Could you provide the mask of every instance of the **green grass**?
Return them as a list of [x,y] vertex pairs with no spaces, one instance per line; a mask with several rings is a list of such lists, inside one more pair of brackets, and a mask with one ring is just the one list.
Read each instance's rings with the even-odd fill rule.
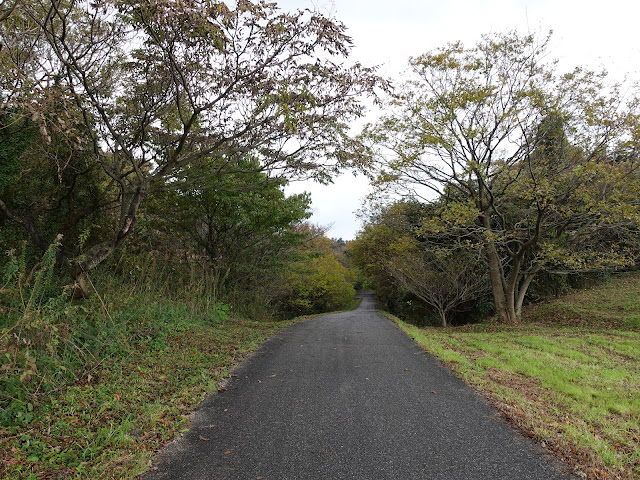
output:
[[124,355],[106,359],[100,366],[84,374],[58,393],[30,397],[32,418],[25,423],[1,427],[0,454],[0,477],[5,478],[81,478],[132,478],[146,470],[155,450],[188,426],[188,416],[209,392],[217,390],[219,383],[242,357],[279,329],[291,322],[255,322],[231,318],[217,324],[182,316],[180,320],[170,321],[163,335],[147,338]]
[[185,283],[183,291],[157,276],[143,279],[102,275],[98,294],[83,302],[71,302],[67,291],[58,285],[53,274],[53,256],[48,253],[30,275],[18,258],[12,256],[12,275],[5,275],[0,288],[0,479],[74,478],[91,479],[109,478],[120,479],[133,478],[148,469],[154,453],[165,443],[187,428],[189,416],[208,393],[216,391],[221,381],[242,358],[275,332],[303,318],[286,321],[252,321],[240,318],[226,305],[208,297],[197,282]]
[[637,272],[617,276],[604,284],[587,290],[573,292],[564,298],[527,308],[520,326],[503,326],[494,323],[454,328],[419,328],[397,320],[401,328],[428,351],[447,364],[465,380],[486,396],[520,429],[565,460],[582,477],[592,479],[618,478],[628,480],[640,478],[640,324],[640,276]]
[[[142,255],[122,254],[94,271],[91,276],[97,293],[83,301],[71,300],[72,285],[64,285],[66,276],[55,267],[57,242],[33,265],[25,244],[20,251],[12,248],[0,261],[0,435],[0,479],[76,478],[83,479],[134,479],[148,469],[156,450],[188,427],[189,416],[209,393],[217,391],[221,382],[244,356],[277,331],[308,316],[277,322],[278,308],[252,295],[233,294],[234,305],[225,304],[212,291],[205,266],[183,258],[157,252]],[[355,299],[344,308],[355,308],[361,301]]]

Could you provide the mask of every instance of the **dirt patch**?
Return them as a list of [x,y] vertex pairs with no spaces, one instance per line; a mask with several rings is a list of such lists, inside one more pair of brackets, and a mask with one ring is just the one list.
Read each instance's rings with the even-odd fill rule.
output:
[[494,382],[516,391],[529,402],[542,405],[545,403],[543,399],[544,395],[544,391],[541,387],[541,382],[537,379],[504,371],[495,368],[491,368],[486,371],[486,375]]

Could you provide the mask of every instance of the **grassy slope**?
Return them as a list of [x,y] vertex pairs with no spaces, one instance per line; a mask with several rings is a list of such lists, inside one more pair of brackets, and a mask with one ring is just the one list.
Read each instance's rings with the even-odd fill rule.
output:
[[525,433],[567,462],[580,477],[591,479],[640,479],[640,273],[618,275],[599,287],[574,292],[564,298],[527,308],[520,326],[507,326],[488,324],[455,328],[418,328],[397,320],[402,329],[484,395],[503,412],[506,417]]
[[208,392],[216,390],[220,381],[241,358],[273,333],[292,322],[269,323],[230,319],[216,325],[202,321],[178,321],[168,329],[172,332],[158,344],[142,344],[124,357],[110,359],[57,395],[47,396],[41,404],[34,405],[35,420],[26,426],[0,429],[0,478],[132,478],[147,469],[154,452],[160,445],[174,437],[187,426],[188,414],[194,410]]

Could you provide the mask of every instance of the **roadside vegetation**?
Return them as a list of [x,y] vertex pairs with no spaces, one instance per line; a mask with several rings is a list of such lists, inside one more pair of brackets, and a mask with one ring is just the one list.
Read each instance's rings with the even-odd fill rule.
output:
[[[74,314],[74,319],[87,321],[87,317],[97,316],[105,320],[103,325],[92,325],[91,333],[78,329],[74,338],[60,338],[69,350],[63,358],[46,358],[34,348],[25,361],[32,363],[26,377],[8,384],[3,382],[3,403],[0,451],[0,478],[132,478],[146,470],[155,451],[188,427],[188,417],[208,393],[216,391],[221,380],[242,357],[277,330],[287,325],[290,321],[270,322],[248,321],[233,317],[208,319],[188,311],[183,304],[147,299],[134,305],[129,298],[114,302],[106,298],[107,306],[114,309],[110,320],[100,315],[101,305],[93,301]],[[79,342],[78,336],[92,334],[100,337],[95,340],[105,352],[101,355]],[[147,318],[132,325],[129,319],[140,316]]]
[[395,319],[401,328],[429,352],[438,358],[487,398],[519,429],[569,464],[576,474],[587,479],[619,479],[630,480],[640,478],[640,346],[640,272],[620,274],[589,288],[573,291],[564,297],[529,306],[524,311],[521,324],[513,326],[493,322],[449,328],[420,327]]
[[[69,297],[71,288],[61,285],[55,273],[55,244],[35,267],[26,269],[22,259],[13,257],[4,271],[10,271],[0,292],[0,374],[0,478],[132,478],[146,470],[155,451],[188,427],[188,418],[207,394],[217,390],[221,381],[245,355],[278,330],[307,317],[291,317],[256,304],[238,307],[207,294],[197,273],[175,264],[151,266],[145,263],[153,258],[145,255],[143,261],[119,259],[137,272],[133,277],[114,275],[112,268],[104,268],[94,273],[96,293],[89,299],[73,302]],[[296,309],[350,308],[356,305],[353,298],[331,297],[331,288],[324,288],[324,296],[332,302],[326,305],[320,303],[322,297],[306,295],[304,305],[295,304]],[[309,290],[321,280],[307,281]],[[344,288],[354,289],[342,276]],[[316,250],[313,258],[324,258]],[[313,264],[307,268],[318,275]]]
[[580,67],[564,71],[550,58],[549,39],[511,32],[485,35],[471,47],[455,42],[410,59],[408,73],[398,95],[387,103],[382,117],[363,131],[376,160],[367,222],[352,246],[355,260],[388,309],[404,315],[408,301],[415,303],[414,318],[429,318],[442,326],[495,313],[503,323],[518,323],[524,305],[549,293],[549,287],[596,274],[633,268],[639,259],[640,191],[640,102],[637,88],[616,83],[605,74]]
[[106,1],[92,4],[74,1],[22,0],[3,3],[0,9],[0,477],[5,478],[131,478],[145,469],[154,450],[188,425],[187,416],[244,355],[277,330],[306,315],[351,307],[356,277],[341,250],[345,242],[329,240],[322,228],[306,223],[311,214],[309,194],[286,195],[284,189],[290,180],[313,179],[326,182],[341,169],[358,168],[361,142],[348,134],[350,122],[364,114],[364,100],[387,90],[387,82],[357,62],[345,62],[352,48],[342,23],[313,11],[286,12],[269,3]]

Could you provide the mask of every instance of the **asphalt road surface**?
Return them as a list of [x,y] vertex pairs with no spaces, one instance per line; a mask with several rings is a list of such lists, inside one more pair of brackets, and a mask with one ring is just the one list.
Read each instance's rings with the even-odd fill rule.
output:
[[295,480],[304,479],[554,480],[573,478],[561,473],[562,465],[544,454],[528,439],[521,436],[510,426],[478,395],[401,332],[398,327],[375,311],[373,296],[366,295],[356,311],[322,316],[290,327],[264,343],[260,349],[236,369],[226,391],[210,395],[193,417],[190,431],[163,449],[147,479],[189,479]]

